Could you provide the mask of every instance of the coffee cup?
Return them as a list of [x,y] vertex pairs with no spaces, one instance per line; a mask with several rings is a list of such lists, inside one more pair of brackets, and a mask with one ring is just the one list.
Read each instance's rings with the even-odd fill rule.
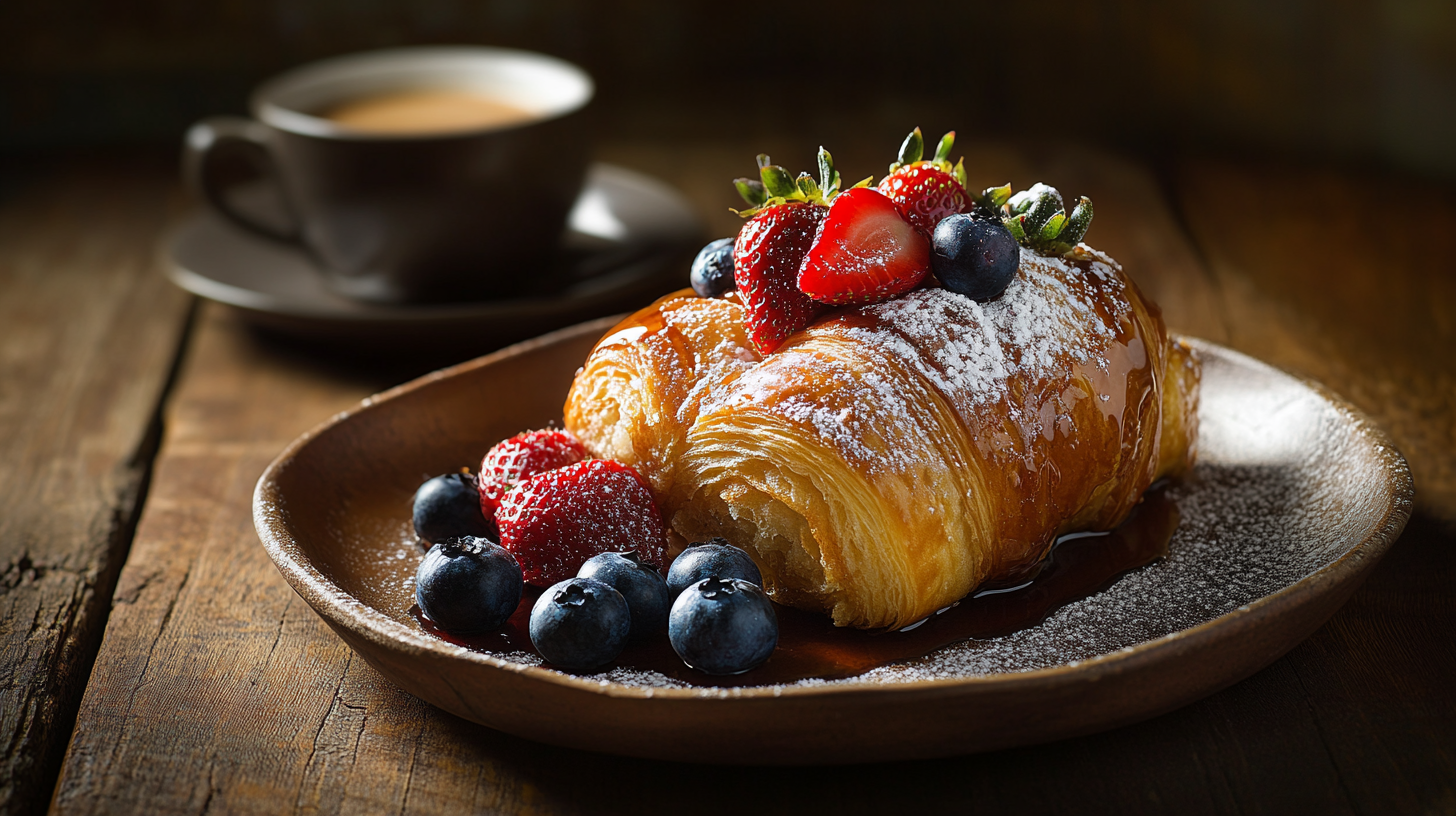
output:
[[[194,124],[185,138],[184,174],[190,186],[220,215],[269,239],[294,243],[311,254],[329,286],[342,295],[376,302],[424,302],[488,299],[528,290],[554,252],[585,176],[590,146],[586,117],[595,86],[587,73],[570,63],[532,52],[486,47],[423,47],[379,51],[335,58],[294,69],[262,84],[250,98],[252,118],[212,117]],[[239,204],[224,169],[240,155],[256,165],[283,211],[282,218],[267,218]]]

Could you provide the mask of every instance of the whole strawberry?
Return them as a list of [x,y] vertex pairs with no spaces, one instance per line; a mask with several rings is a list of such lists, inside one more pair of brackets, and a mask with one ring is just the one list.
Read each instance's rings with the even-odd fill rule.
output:
[[544,429],[520,434],[497,443],[483,458],[478,477],[481,506],[487,518],[493,517],[504,495],[516,484],[535,475],[588,459],[588,453],[581,442],[568,431]]
[[760,180],[738,179],[734,184],[750,208],[739,213],[752,218],[741,228],[734,246],[734,283],[747,312],[746,327],[749,337],[761,353],[768,354],[779,348],[788,337],[809,325],[823,307],[798,289],[799,270],[816,237],[828,207],[838,193],[840,179],[829,153],[821,147],[819,154],[820,181],[804,173],[793,179],[783,168],[772,164],[766,154],[758,157]]
[[955,135],[954,130],[943,137],[932,160],[922,162],[923,138],[918,126],[906,139],[901,148],[898,161],[890,166],[890,172],[877,186],[878,190],[894,202],[902,216],[928,239],[939,222],[950,215],[971,211],[974,202],[966,191],[964,167],[958,162],[953,168],[948,159]]
[[501,546],[510,551],[521,565],[526,583],[545,587],[574,576],[586,560],[603,553],[635,551],[648,563],[662,564],[665,559],[667,543],[663,521],[644,479],[633,469],[616,461],[599,459],[579,462],[530,477],[508,492],[502,500],[496,518],[500,530]]
[[769,207],[757,214],[742,227],[735,242],[734,282],[747,314],[747,329],[749,337],[761,353],[767,354],[777,349],[787,337],[810,324],[820,309],[819,305],[800,291],[797,284],[798,270],[812,244],[826,210],[820,205],[804,202],[790,202]]

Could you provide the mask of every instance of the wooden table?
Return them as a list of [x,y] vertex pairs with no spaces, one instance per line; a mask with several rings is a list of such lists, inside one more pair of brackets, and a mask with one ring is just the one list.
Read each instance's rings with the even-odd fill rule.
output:
[[[1187,158],[1150,164],[1072,146],[984,144],[966,151],[974,182],[1047,181],[1097,202],[1090,241],[1121,259],[1177,329],[1230,345],[1334,387],[1382,423],[1411,461],[1419,492],[1417,515],[1364,588],[1316,635],[1255,677],[1180,711],[1112,732],[1001,753],[867,767],[745,769],[650,762],[562,750],[493,732],[439,711],[392,687],[342,645],[286,585],[259,546],[250,519],[251,489],[266,463],[294,436],[371,393],[421,372],[416,365],[345,362],[258,337],[222,306],[195,302],[163,280],[154,257],[159,233],[183,208],[170,155],[91,155],[0,166],[0,656],[0,741],[5,741],[0,813],[434,813],[901,812],[1456,813],[1456,290],[1456,199],[1450,190],[1392,176]],[[735,228],[728,185],[763,147],[810,164],[809,150],[783,144],[608,145],[605,158],[646,169],[669,167],[719,235]],[[879,171],[886,150],[852,145],[835,150],[840,166]]]

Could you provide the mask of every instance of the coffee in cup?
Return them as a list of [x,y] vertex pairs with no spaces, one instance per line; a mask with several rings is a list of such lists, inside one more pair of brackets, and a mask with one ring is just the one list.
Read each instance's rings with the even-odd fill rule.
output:
[[[197,122],[188,133],[184,165],[189,182],[213,208],[234,222],[273,239],[297,243],[313,255],[332,289],[349,296],[379,302],[459,301],[511,296],[530,286],[553,253],[585,175],[589,144],[586,110],[594,85],[581,69],[560,60],[529,52],[483,47],[430,47],[382,51],[338,58],[295,69],[263,84],[251,98],[252,119],[216,117]],[[248,151],[261,163],[289,215],[286,226],[269,223],[236,207],[215,168],[228,151]]]
[[371,95],[342,102],[319,114],[342,128],[368,133],[412,135],[437,134],[512,126],[531,121],[536,116],[532,111],[482,94],[459,90],[428,88]]

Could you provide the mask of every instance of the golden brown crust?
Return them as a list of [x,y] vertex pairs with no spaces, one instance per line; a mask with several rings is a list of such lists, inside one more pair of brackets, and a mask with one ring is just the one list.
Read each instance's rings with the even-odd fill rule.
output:
[[675,295],[636,314],[600,343],[579,375],[567,403],[567,423],[597,455],[611,456],[643,469],[674,528],[692,541],[720,534],[752,553],[764,572],[766,588],[779,602],[826,611],[840,625],[874,628],[905,626],[957,600],[988,579],[1010,577],[1043,559],[1058,533],[1116,526],[1157,477],[1187,468],[1196,432],[1197,363],[1187,346],[1168,339],[1160,317],[1111,259],[1084,247],[1068,260],[1025,253],[1017,278],[999,300],[982,305],[941,289],[921,290],[887,303],[839,311],[796,335],[761,363],[749,349],[737,304]]
[[664,297],[620,323],[599,341],[574,381],[565,406],[565,423],[596,456],[615,459],[638,469],[660,495],[669,492],[675,462],[683,455],[687,432],[697,418],[697,406],[761,360],[744,332],[742,307],[731,299],[699,299],[688,290]]

